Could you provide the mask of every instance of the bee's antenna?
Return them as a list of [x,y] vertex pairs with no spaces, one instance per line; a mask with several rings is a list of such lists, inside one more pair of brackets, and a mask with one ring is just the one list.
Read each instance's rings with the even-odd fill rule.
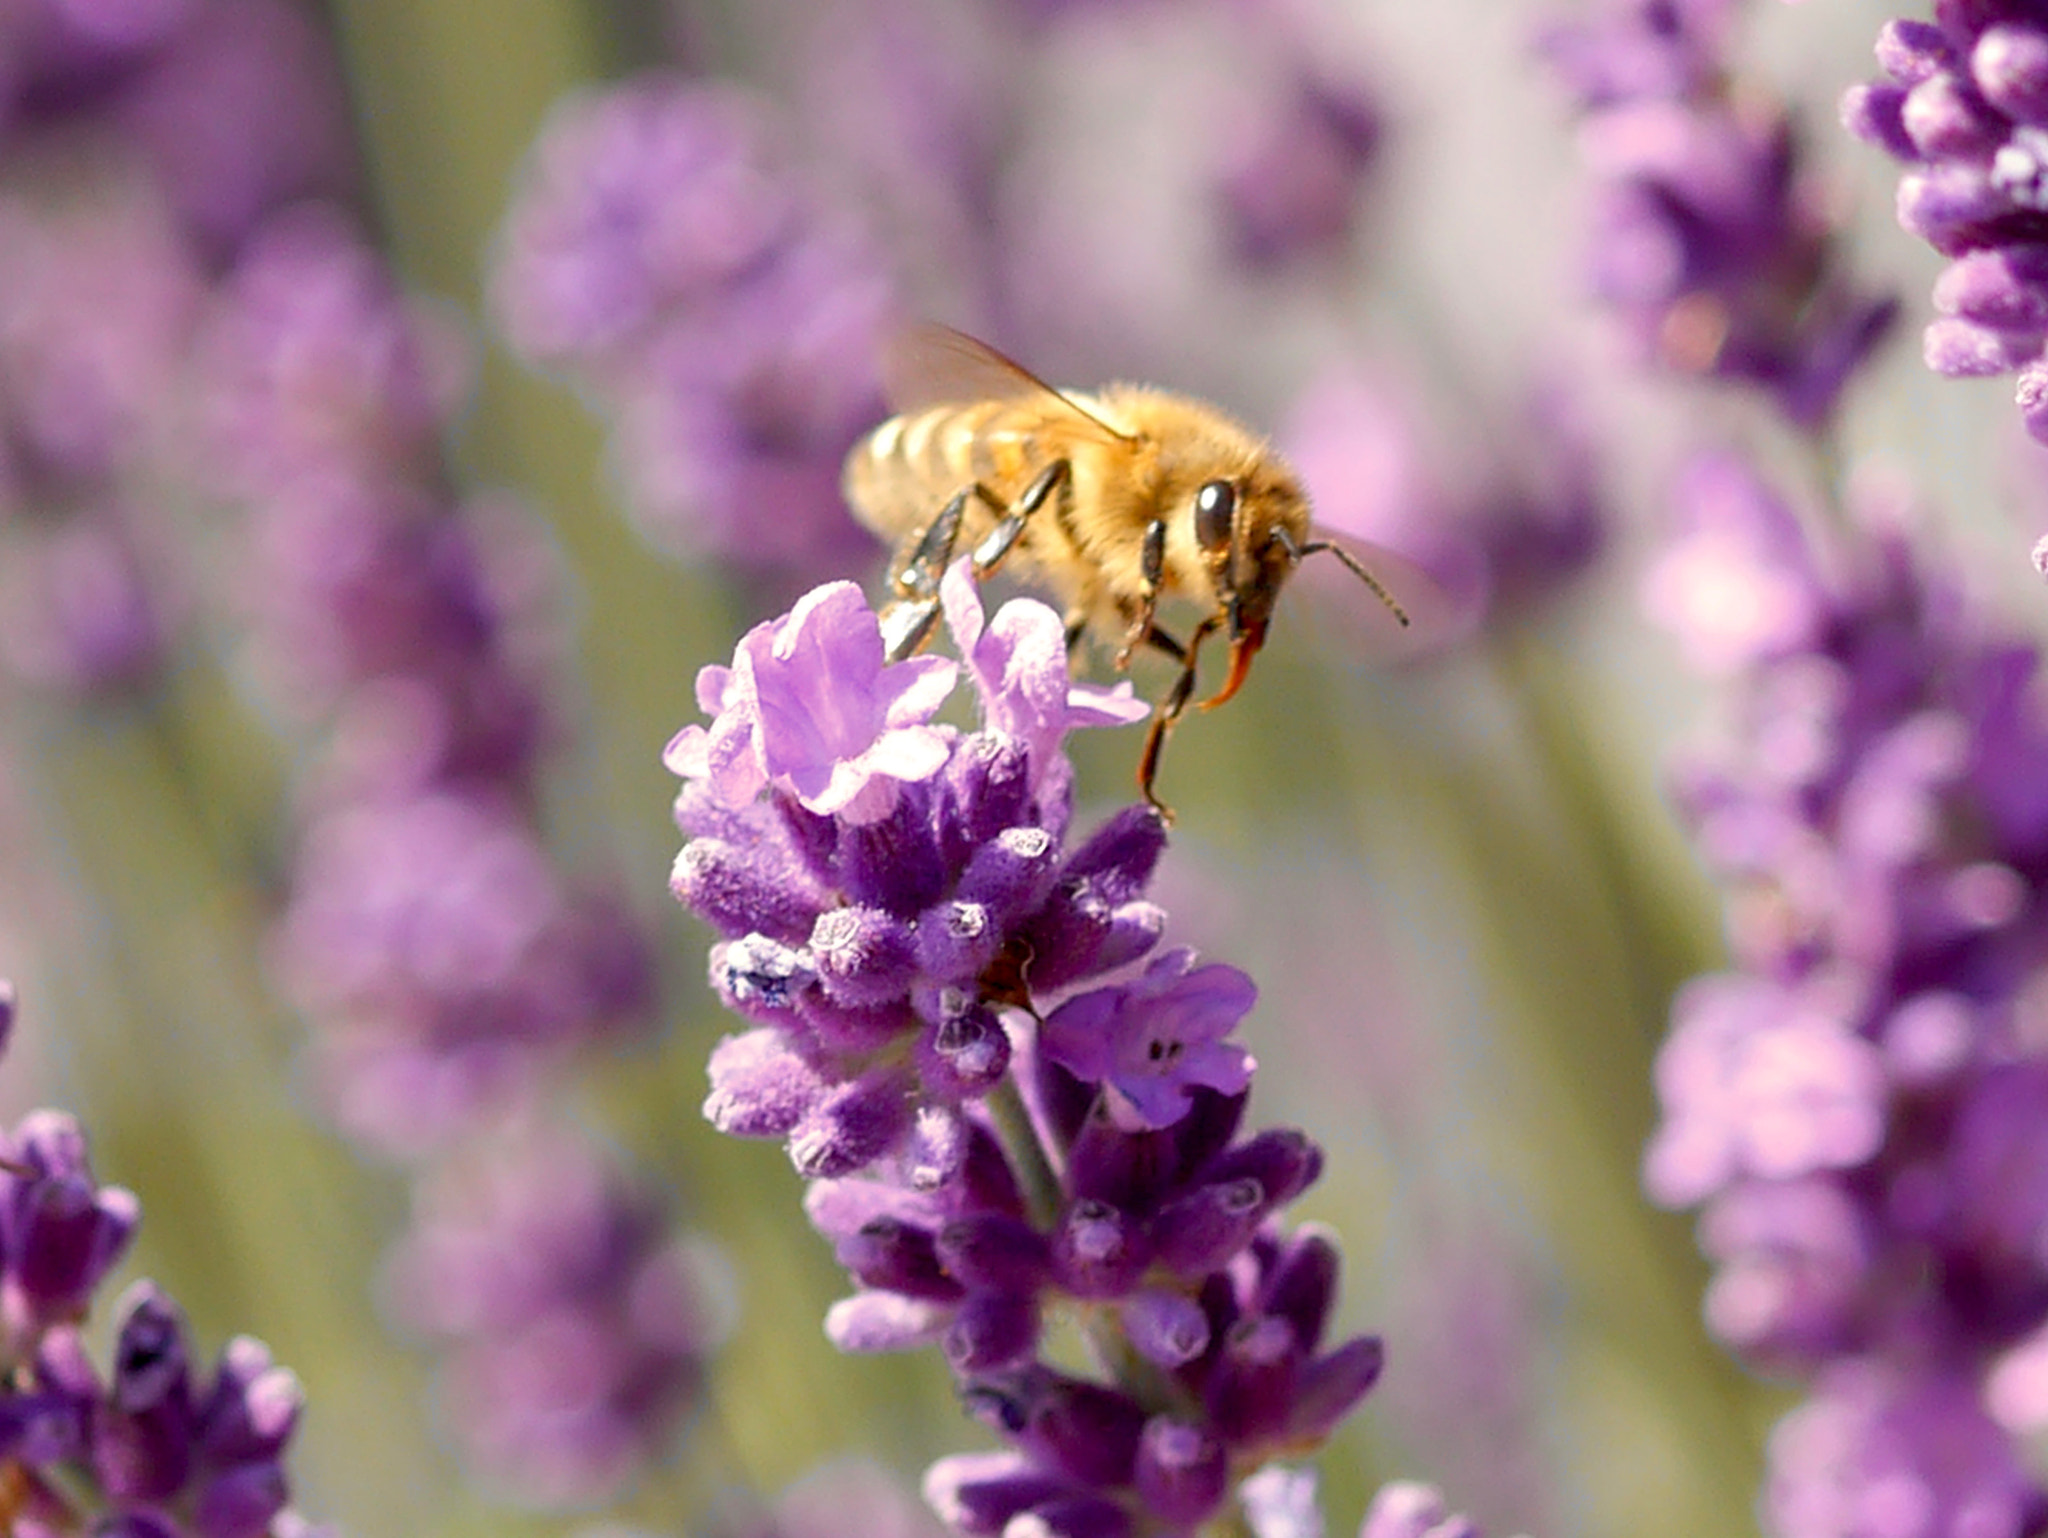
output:
[[1411,625],[1410,617],[1402,606],[1375,576],[1349,551],[1331,540],[1319,539],[1296,548],[1289,530],[1276,529],[1276,537],[1297,563],[1308,556],[1326,552],[1335,555],[1348,570],[1362,581],[1391,613],[1404,629]]

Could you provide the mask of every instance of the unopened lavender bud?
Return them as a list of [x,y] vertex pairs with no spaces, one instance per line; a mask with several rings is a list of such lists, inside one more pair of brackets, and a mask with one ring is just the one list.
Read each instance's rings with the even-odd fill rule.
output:
[[1140,897],[1166,847],[1166,824],[1160,813],[1152,806],[1140,804],[1125,808],[1106,821],[1068,860],[1061,873],[1063,879],[1087,878],[1112,906]]
[[1322,1167],[1322,1151],[1306,1134],[1294,1129],[1281,1128],[1261,1132],[1220,1156],[1203,1174],[1206,1180],[1217,1181],[1248,1177],[1258,1180],[1272,1205],[1286,1205],[1318,1178]]
[[1306,1365],[1300,1372],[1287,1431],[1290,1442],[1321,1442],[1377,1382],[1384,1365],[1384,1346],[1378,1337],[1357,1337]]
[[960,985],[979,977],[995,957],[1005,939],[998,919],[985,904],[956,898],[936,904],[921,916],[916,927],[916,963],[922,977],[941,984]]
[[1131,1344],[1147,1360],[1170,1371],[1196,1359],[1208,1348],[1212,1333],[1207,1314],[1192,1297],[1166,1288],[1144,1288],[1131,1295],[1121,1305],[1118,1313]]
[[1989,155],[2005,137],[2007,125],[1953,75],[1937,74],[1911,88],[1902,108],[1902,122],[1916,149],[1926,157]]
[[2048,263],[2036,247],[2011,247],[1971,252],[1950,263],[1936,281],[1931,295],[1935,310],[2000,330],[2019,331],[2048,329]]
[[941,1302],[959,1301],[963,1294],[961,1283],[947,1274],[937,1255],[934,1233],[891,1218],[876,1218],[834,1247],[837,1257],[859,1284],[868,1287]]
[[1150,1512],[1170,1524],[1192,1528],[1202,1523],[1221,1503],[1228,1488],[1228,1461],[1224,1447],[1198,1427],[1159,1414],[1146,1423],[1141,1437],[1136,1466],[1136,1489]]
[[788,1146],[793,1164],[807,1179],[846,1176],[866,1167],[889,1151],[908,1130],[912,1103],[907,1082],[899,1073],[883,1071],[829,1088],[790,1132]]
[[1266,1316],[1240,1320],[1225,1336],[1222,1351],[1205,1389],[1205,1404],[1218,1434],[1234,1445],[1260,1442],[1273,1438],[1287,1428],[1294,1407],[1302,1363],[1299,1343],[1291,1326],[1282,1319]]
[[1043,1285],[1051,1272],[1050,1248],[1044,1236],[1023,1220],[996,1212],[956,1220],[946,1225],[937,1236],[937,1255],[946,1272],[972,1290],[1028,1295]]
[[192,1469],[194,1420],[191,1403],[189,1360],[185,1345],[182,1319],[174,1303],[151,1282],[138,1282],[126,1292],[117,1306],[121,1317],[108,1392],[109,1413],[96,1419],[93,1431],[93,1462],[101,1484],[109,1493],[128,1499],[161,1500],[182,1489]]
[[967,1374],[993,1371],[1025,1362],[1035,1350],[1039,1335],[1039,1310],[1034,1296],[985,1292],[972,1294],[963,1302],[941,1341],[942,1351],[956,1372]]
[[837,1003],[857,1007],[876,1006],[907,998],[917,967],[917,939],[907,922],[878,908],[850,906],[831,909],[818,916],[807,940],[826,993]]
[[1932,23],[1908,18],[1888,20],[1881,28],[1874,47],[1879,67],[1896,82],[1906,85],[1917,84],[1954,60],[1954,53],[1941,29]]
[[948,872],[930,822],[929,794],[922,785],[907,786],[888,815],[877,822],[845,826],[841,830],[837,861],[842,887],[855,901],[877,907],[908,920],[937,899],[945,888]]
[[1267,1282],[1259,1305],[1262,1312],[1287,1318],[1303,1342],[1312,1349],[1321,1338],[1335,1295],[1340,1261],[1337,1250],[1327,1230],[1306,1225],[1291,1235]]
[[1065,1492],[1065,1482],[1016,1453],[1008,1450],[955,1455],[940,1459],[926,1473],[923,1483],[924,1498],[941,1520],[975,1538],[991,1538],[1002,1533],[1013,1518]]
[[943,1101],[956,1102],[984,1095],[999,1082],[1011,1062],[1011,1047],[1007,1033],[993,1011],[980,1004],[925,1029],[916,1050],[915,1064],[926,1092]]
[[1902,160],[1910,159],[1919,153],[1904,124],[1903,109],[1908,92],[1906,88],[1889,82],[1854,84],[1845,90],[1840,105],[1840,118],[1845,129],[1854,136]]
[[1127,1484],[1133,1476],[1139,1439],[1147,1416],[1137,1402],[1122,1392],[1091,1383],[1045,1373],[1025,1396],[1026,1423],[1022,1439],[1026,1446],[1084,1486],[1106,1488]]
[[1149,1264],[1153,1249],[1147,1235],[1130,1217],[1109,1203],[1085,1198],[1074,1202],[1062,1219],[1053,1239],[1053,1261],[1060,1286],[1075,1297],[1119,1297],[1130,1291]]
[[2007,196],[1993,185],[1989,171],[1973,164],[1943,163],[1909,170],[1902,174],[1896,196],[1896,213],[1901,225],[1947,255],[1956,256],[1971,248],[1971,232],[2009,209]]
[[864,1292],[833,1304],[826,1313],[825,1334],[837,1350],[852,1354],[868,1354],[920,1348],[941,1340],[956,1314],[954,1305],[885,1291]]
[[2018,121],[2048,127],[2048,33],[2036,26],[2015,22],[1988,27],[1978,38],[1971,55],[1971,75],[1978,89],[1995,107]]
[[814,1069],[788,1047],[778,1032],[765,1027],[720,1041],[709,1061],[710,1092],[703,1106],[704,1117],[722,1132],[737,1137],[788,1137],[826,1093],[826,1084]]
[[2039,350],[2040,335],[1995,330],[1957,316],[1938,318],[1927,326],[1923,335],[1923,353],[1926,364],[1933,371],[1949,377],[1987,377],[2007,372],[2023,363]]
[[1156,1263],[1182,1277],[1195,1278],[1217,1269],[1243,1248],[1272,1204],[1263,1186],[1256,1179],[1247,1178],[1204,1185],[1165,1206],[1153,1221],[1152,1233],[1156,1248]]
[[1021,740],[1001,733],[983,732],[964,738],[944,771],[940,808],[941,839],[948,862],[957,864],[988,844],[1001,830],[1025,821],[1030,813],[1030,779],[1026,747]]
[[698,838],[685,845],[674,864],[670,885],[677,899],[730,939],[758,933],[796,945],[807,940],[819,908],[809,884],[794,879],[794,873],[718,838]]
[[999,923],[1009,923],[1037,906],[1050,889],[1056,873],[1059,852],[1055,838],[1044,828],[1027,825],[1007,828],[973,853],[955,890],[956,898],[981,904],[991,912]]

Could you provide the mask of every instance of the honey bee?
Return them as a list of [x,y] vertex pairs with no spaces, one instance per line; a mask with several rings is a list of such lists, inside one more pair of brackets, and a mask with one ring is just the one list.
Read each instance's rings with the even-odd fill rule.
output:
[[[977,577],[1006,564],[1063,604],[1070,648],[1086,636],[1114,644],[1118,671],[1145,645],[1179,663],[1179,673],[1155,712],[1137,775],[1147,801],[1167,813],[1154,788],[1164,743],[1194,693],[1199,650],[1220,629],[1230,638],[1229,674],[1203,710],[1233,698],[1265,640],[1276,601],[1295,568],[1308,556],[1328,551],[1361,579],[1403,628],[1408,612],[1351,552],[1312,533],[1309,498],[1299,478],[1261,437],[1208,403],[1150,387],[1118,384],[1087,392],[1053,388],[982,342],[939,325],[919,325],[898,336],[884,360],[884,385],[897,412],[853,448],[845,463],[842,489],[857,518],[878,536],[898,542],[883,633],[892,659],[907,656],[923,644],[939,616],[938,583],[959,542],[968,540]],[[1189,599],[1202,615],[1185,642],[1159,626],[1158,607],[1170,598]]]

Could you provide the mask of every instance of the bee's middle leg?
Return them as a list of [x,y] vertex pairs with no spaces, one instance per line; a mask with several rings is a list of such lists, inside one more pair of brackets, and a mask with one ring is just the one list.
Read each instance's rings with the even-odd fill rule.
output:
[[1002,507],[978,482],[973,489],[1002,516],[996,526],[974,550],[972,557],[976,576],[985,576],[995,570],[1016,545],[1032,516],[1037,513],[1056,490],[1068,481],[1071,471],[1070,461],[1062,457],[1051,462],[1033,478],[1011,507]]
[[976,482],[954,494],[934,519],[908,545],[888,579],[895,597],[881,615],[885,654],[890,661],[900,661],[920,650],[932,633],[941,612],[938,586],[957,544],[969,499],[977,497],[999,515],[1008,510],[986,487]]

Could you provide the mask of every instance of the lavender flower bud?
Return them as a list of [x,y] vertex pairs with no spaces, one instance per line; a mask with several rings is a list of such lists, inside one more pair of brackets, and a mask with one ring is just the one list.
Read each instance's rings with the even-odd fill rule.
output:
[[1147,1422],[1140,1439],[1135,1482],[1138,1493],[1152,1513],[1172,1524],[1196,1527],[1220,1506],[1228,1488],[1228,1459],[1223,1445],[1197,1427],[1160,1414]]
[[1030,1358],[1037,1345],[1040,1325],[1038,1306],[1033,1296],[980,1291],[967,1297],[940,1342],[947,1360],[958,1374],[976,1374],[1014,1366]]
[[879,909],[855,906],[830,909],[818,916],[807,943],[828,996],[838,1003],[858,1007],[880,1005],[907,998],[917,968],[919,939],[908,924]]
[[868,1166],[888,1152],[908,1130],[912,1103],[906,1078],[898,1072],[884,1070],[829,1088],[816,1101],[789,1134],[789,1153],[798,1171],[808,1178],[827,1178],[848,1175]]
[[764,1028],[721,1040],[710,1060],[711,1090],[702,1110],[707,1120],[727,1135],[742,1137],[783,1137],[792,1134],[826,1095],[826,1085],[816,1072],[789,1048],[777,1032]]
[[864,1286],[942,1302],[957,1301],[965,1294],[961,1282],[948,1274],[938,1255],[934,1233],[891,1218],[877,1217],[834,1246],[841,1264]]
[[937,1255],[946,1272],[968,1288],[1029,1296],[1045,1283],[1050,1273],[1050,1253],[1046,1239],[1027,1223],[997,1212],[951,1221],[937,1236]]
[[1011,1061],[1010,1039],[994,1012],[983,1006],[976,1006],[930,1027],[920,1036],[915,1057],[919,1077],[927,1092],[942,1101],[957,1102],[985,1094],[1001,1080]]
[[1053,1239],[1052,1257],[1060,1287],[1074,1296],[1088,1298],[1119,1297],[1130,1291],[1150,1263],[1153,1251],[1147,1235],[1128,1216],[1106,1202],[1085,1198],[1073,1202],[1063,1217]]
[[1209,1318],[1199,1303],[1184,1294],[1161,1288],[1145,1288],[1134,1293],[1123,1302],[1119,1313],[1129,1340],[1141,1356],[1161,1367],[1173,1370],[1196,1360],[1208,1349],[1211,1337]]
[[793,944],[802,944],[808,939],[821,906],[814,891],[783,868],[719,839],[697,838],[685,846],[675,862],[670,884],[676,898],[730,939],[758,933]]

